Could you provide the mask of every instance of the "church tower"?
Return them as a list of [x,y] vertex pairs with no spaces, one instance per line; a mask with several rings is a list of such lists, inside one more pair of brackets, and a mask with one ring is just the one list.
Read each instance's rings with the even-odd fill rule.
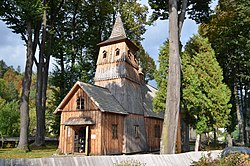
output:
[[111,35],[108,40],[102,42],[98,44],[100,47],[97,63],[97,66],[94,80],[96,85],[107,88],[112,94],[119,102],[127,112],[132,113],[144,115],[143,110],[141,92],[141,86],[142,82],[140,78],[139,66],[138,64],[136,52],[139,50],[137,46],[127,38],[123,25],[120,14],[118,12],[113,29]]

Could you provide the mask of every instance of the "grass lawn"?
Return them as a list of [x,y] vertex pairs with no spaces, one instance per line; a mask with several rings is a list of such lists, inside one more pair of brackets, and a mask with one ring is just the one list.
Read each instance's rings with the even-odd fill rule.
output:
[[0,159],[6,159],[23,158],[35,158],[50,157],[54,154],[56,153],[57,147],[57,146],[52,145],[54,146],[47,146],[42,148],[36,149],[31,149],[31,151],[30,152],[26,152],[20,151],[14,148],[5,148],[1,149],[0,147]]

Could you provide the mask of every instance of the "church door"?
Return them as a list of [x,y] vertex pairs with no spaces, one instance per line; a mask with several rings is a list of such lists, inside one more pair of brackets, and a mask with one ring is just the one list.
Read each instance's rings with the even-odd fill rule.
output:
[[81,127],[79,130],[78,134],[77,138],[78,136],[78,152],[83,153],[85,153],[87,156],[88,152],[88,140],[89,126],[84,126],[86,127]]

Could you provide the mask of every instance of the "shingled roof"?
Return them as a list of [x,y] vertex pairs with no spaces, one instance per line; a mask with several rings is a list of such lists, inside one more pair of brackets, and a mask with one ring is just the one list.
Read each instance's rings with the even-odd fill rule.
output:
[[140,49],[132,42],[127,38],[124,28],[120,13],[118,13],[110,36],[109,39],[98,44],[98,46],[101,46],[110,44],[118,42],[125,41],[128,45],[132,46],[135,50],[136,51]]
[[127,38],[123,25],[123,22],[122,22],[120,13],[118,11],[118,14],[116,18],[115,23],[112,30],[111,36],[108,38],[110,39],[118,37],[123,37]]
[[142,96],[144,112],[144,116],[147,117],[151,117],[163,119],[164,117],[164,112],[154,112],[153,109],[153,103],[152,105],[153,99],[156,95],[157,89],[156,89],[153,87],[149,85],[145,84],[141,86]]
[[57,108],[54,113],[56,113],[59,111],[61,111],[66,104],[66,100],[67,102],[73,94],[75,90],[75,88],[80,87],[90,98],[98,107],[102,112],[108,112],[120,114],[128,114],[114,97],[110,92],[108,89],[98,86],[85,83],[77,81],[70,91],[63,100]]

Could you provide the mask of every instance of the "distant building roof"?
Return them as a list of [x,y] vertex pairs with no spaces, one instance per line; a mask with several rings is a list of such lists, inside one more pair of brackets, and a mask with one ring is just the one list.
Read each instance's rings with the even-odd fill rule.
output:
[[144,116],[147,117],[151,117],[163,119],[164,117],[164,112],[154,112],[153,109],[153,99],[155,96],[157,91],[158,90],[153,87],[149,85],[145,84],[141,86],[142,96],[144,111]]

